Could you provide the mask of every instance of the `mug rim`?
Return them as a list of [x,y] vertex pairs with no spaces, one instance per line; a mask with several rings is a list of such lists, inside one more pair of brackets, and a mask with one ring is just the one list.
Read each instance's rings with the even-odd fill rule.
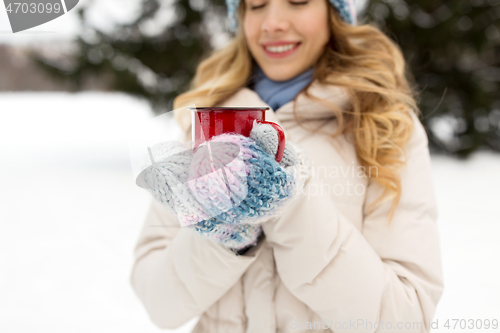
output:
[[269,107],[190,107],[186,109],[192,111],[228,111],[232,110],[247,111],[253,111],[268,110],[271,108]]

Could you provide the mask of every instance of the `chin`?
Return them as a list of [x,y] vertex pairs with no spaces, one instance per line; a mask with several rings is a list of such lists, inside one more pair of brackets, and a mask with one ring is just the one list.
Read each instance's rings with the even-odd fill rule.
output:
[[268,78],[274,81],[286,81],[294,77],[300,73],[293,71],[285,71],[280,69],[281,66],[275,66],[271,65],[269,66],[274,68],[271,70],[267,70],[263,69],[263,71],[267,74]]

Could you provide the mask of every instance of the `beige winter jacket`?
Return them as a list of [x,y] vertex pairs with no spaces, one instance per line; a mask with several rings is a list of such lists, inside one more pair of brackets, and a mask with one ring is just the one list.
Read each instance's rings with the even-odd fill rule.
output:
[[[292,112],[293,102],[289,102],[274,112],[270,110],[265,119],[279,123],[286,132],[286,138],[300,145],[309,156],[311,174],[300,197],[281,218],[263,224],[265,239],[244,256],[238,256],[214,241],[204,238],[190,228],[180,228],[174,217],[153,199],[135,250],[135,262],[131,274],[132,286],[153,322],[160,328],[176,328],[196,316],[201,317],[193,333],[350,332],[427,332],[443,290],[443,281],[438,230],[436,224],[437,215],[426,132],[416,116],[411,141],[407,144],[408,164],[401,170],[402,196],[392,222],[388,225],[388,213],[391,201],[385,203],[370,216],[366,214],[366,207],[380,196],[384,188],[367,177],[363,177],[353,144],[343,136],[333,140],[318,132],[312,133],[298,126]],[[296,105],[298,113],[307,118],[307,125],[333,134],[337,125],[331,110],[300,94]],[[320,86],[315,80],[310,90],[313,95],[328,99],[342,108],[348,107],[348,98],[342,88]],[[254,91],[244,87],[220,106],[267,106]]]

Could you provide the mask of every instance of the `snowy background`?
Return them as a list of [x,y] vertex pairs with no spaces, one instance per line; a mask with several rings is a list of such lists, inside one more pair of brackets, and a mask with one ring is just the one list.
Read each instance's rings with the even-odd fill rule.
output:
[[[16,333],[21,332],[81,333],[96,332],[170,332],[156,328],[151,322],[131,287],[129,280],[133,261],[133,251],[151,196],[134,183],[128,149],[130,134],[138,123],[153,117],[147,103],[122,94],[86,93],[77,94],[53,93],[0,93],[0,332]],[[500,319],[500,269],[497,257],[500,252],[500,232],[498,200],[500,156],[481,151],[465,162],[441,156],[432,156],[433,174],[439,207],[439,218],[445,279],[445,291],[436,316],[441,328],[446,319]],[[189,332],[196,322],[196,318],[179,329],[171,332]],[[434,332],[450,332],[443,328]]]

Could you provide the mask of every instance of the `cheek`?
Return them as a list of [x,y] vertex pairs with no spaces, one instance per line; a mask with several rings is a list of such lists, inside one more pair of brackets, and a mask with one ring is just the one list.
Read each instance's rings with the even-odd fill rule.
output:
[[304,15],[299,18],[297,23],[295,25],[302,36],[306,37],[308,40],[314,44],[320,44],[324,42],[324,40],[328,40],[329,33],[328,22],[327,18],[323,12],[312,11]]
[[259,27],[258,22],[254,19],[250,17],[246,17],[244,20],[243,27],[244,25],[245,36],[248,44],[253,46],[257,42],[258,38]]

